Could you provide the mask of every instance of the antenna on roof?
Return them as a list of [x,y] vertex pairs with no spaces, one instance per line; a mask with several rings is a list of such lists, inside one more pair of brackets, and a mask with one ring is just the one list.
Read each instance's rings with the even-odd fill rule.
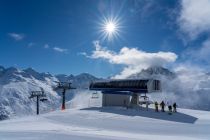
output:
[[61,88],[62,92],[62,108],[60,109],[65,110],[66,106],[65,108],[65,96],[66,90],[75,89],[77,89],[71,86],[72,83],[70,82],[62,82],[54,81],[58,84],[57,85],[54,89],[55,90],[60,90]]
[[37,107],[37,115],[39,115],[39,101],[43,101],[41,102],[47,101],[46,94],[44,92],[43,88],[40,87],[41,90],[39,91],[31,91],[31,96],[30,94],[29,99],[34,98],[36,97]]

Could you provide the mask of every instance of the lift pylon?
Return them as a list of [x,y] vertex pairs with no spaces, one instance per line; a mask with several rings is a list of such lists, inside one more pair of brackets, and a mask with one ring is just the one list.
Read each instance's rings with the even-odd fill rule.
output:
[[47,100],[46,95],[44,92],[44,89],[43,91],[42,87],[40,91],[31,91],[31,95],[29,96],[30,100],[32,98],[36,98],[37,108],[37,115],[39,115],[39,101],[46,101]]
[[68,82],[57,82],[58,84],[54,90],[60,90],[61,88],[62,92],[62,105],[61,109],[64,110],[65,110],[66,106],[65,108],[65,98],[66,90],[75,89],[77,89],[71,86],[72,83]]

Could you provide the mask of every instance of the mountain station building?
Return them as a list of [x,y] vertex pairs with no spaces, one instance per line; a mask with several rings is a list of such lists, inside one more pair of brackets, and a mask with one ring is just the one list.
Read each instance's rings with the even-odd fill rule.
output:
[[147,104],[148,102],[148,97],[145,95],[148,93],[156,92],[160,92],[161,90],[161,84],[160,80],[148,79],[124,79],[122,80],[110,80],[104,81],[92,82],[89,87],[89,90],[100,91],[101,91],[102,95],[102,106],[137,106],[141,104]]

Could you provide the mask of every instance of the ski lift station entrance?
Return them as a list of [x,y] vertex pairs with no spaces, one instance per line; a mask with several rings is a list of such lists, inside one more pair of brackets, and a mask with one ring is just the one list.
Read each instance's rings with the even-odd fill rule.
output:
[[[145,80],[139,79],[124,79],[122,80],[112,80],[102,81],[92,82],[89,87],[89,90],[97,91],[101,91],[102,95],[102,106],[130,106],[144,104],[144,103],[148,102],[148,100],[147,93],[158,92],[162,91],[161,90],[161,84],[160,80],[148,79],[143,79]],[[143,99],[142,101],[140,100]]]

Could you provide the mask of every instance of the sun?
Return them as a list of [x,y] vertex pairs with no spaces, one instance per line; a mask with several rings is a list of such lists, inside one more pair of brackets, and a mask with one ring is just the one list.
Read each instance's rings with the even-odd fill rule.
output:
[[120,32],[121,27],[119,23],[120,23],[120,22],[119,18],[105,18],[105,16],[100,24],[100,36],[101,36],[103,40],[109,40],[109,41],[117,38],[118,36],[119,38]]
[[110,22],[106,24],[105,27],[106,32],[110,34],[114,33],[116,30],[116,24],[112,22]]
[[118,36],[119,34],[119,27],[117,22],[112,20],[106,20],[103,25],[103,31],[102,29],[104,37],[108,39],[109,40],[110,40]]

